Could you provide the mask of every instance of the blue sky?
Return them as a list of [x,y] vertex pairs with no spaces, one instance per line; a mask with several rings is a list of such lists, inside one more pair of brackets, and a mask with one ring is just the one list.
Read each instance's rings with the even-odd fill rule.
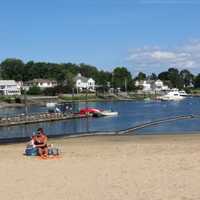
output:
[[176,67],[180,69],[186,68],[195,73],[200,73],[200,28],[199,24],[200,14],[200,1],[196,0],[90,0],[36,0],[32,1],[24,0],[0,0],[0,62],[6,58],[11,57],[19,58],[25,61],[32,60],[37,61],[60,62],[71,62],[78,63],[82,62],[97,66],[99,69],[110,70],[117,66],[125,66],[134,74],[140,71],[148,73],[154,72],[158,73],[171,67]]

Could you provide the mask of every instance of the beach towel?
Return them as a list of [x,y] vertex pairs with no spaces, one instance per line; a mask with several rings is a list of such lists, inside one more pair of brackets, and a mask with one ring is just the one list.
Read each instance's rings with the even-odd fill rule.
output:
[[[38,156],[38,152],[37,147],[36,149],[33,145],[29,144],[28,144],[25,150],[24,154],[28,156]],[[52,147],[48,147],[48,155],[51,155],[56,156],[60,155],[60,152],[58,148]]]

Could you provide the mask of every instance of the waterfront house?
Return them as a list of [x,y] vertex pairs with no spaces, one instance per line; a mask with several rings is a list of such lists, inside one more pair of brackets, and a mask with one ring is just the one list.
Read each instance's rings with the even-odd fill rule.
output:
[[8,96],[17,95],[21,95],[21,87],[20,83],[19,83],[14,80],[0,80],[0,94],[3,95],[10,95]]
[[75,76],[74,80],[76,89],[81,92],[85,90],[87,90],[91,92],[95,92],[95,80],[91,78],[89,78],[82,76],[80,73],[76,76]]
[[166,85],[164,85],[163,81],[159,80],[144,80],[138,81],[138,79],[135,83],[136,88],[137,87],[141,87],[142,88],[142,92],[147,93],[157,93],[155,92],[160,93],[158,92],[169,90],[168,86]]
[[161,91],[165,91],[169,90],[169,87],[166,85],[164,85],[163,81],[162,81],[158,79],[159,80],[154,81],[153,85],[154,84],[155,85],[154,90],[158,92]]
[[137,87],[141,87],[143,92],[151,91],[151,87],[152,81],[148,80],[142,80],[138,81],[138,79],[135,83],[136,88]]
[[45,79],[34,79],[32,80],[25,83],[25,84],[28,90],[29,86],[30,87],[36,86],[40,88],[41,89],[49,88],[53,88],[53,87],[57,86],[57,81],[53,80]]

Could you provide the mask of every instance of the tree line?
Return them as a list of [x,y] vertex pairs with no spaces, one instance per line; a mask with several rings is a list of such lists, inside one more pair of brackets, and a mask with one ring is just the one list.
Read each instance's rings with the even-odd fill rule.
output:
[[1,79],[8,80],[12,79],[18,81],[29,81],[37,78],[55,80],[57,81],[59,86],[65,88],[66,92],[70,92],[74,86],[74,78],[79,72],[83,76],[88,77],[92,77],[96,81],[96,85],[104,89],[112,87],[115,88],[119,88],[123,91],[133,91],[135,88],[133,83],[137,80],[144,80],[148,79],[151,80],[155,80],[159,79],[161,80],[170,87],[175,87],[181,89],[191,87],[200,88],[200,74],[196,75],[196,76],[186,69],[180,71],[175,68],[170,68],[166,71],[162,72],[157,75],[153,72],[151,75],[147,75],[141,71],[136,77],[133,77],[126,67],[118,67],[114,68],[112,72],[97,69],[97,67],[83,63],[79,64],[69,63],[62,63],[60,64],[56,63],[40,62],[28,61],[26,63],[19,59],[8,58],[10,59],[6,59],[0,63],[0,71]]

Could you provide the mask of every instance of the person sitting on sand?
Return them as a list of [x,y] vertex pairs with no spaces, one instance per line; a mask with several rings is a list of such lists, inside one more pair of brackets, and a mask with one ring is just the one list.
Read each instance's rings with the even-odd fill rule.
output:
[[38,128],[37,132],[34,136],[33,138],[34,142],[34,146],[38,149],[38,152],[39,156],[43,157],[47,157],[48,155],[47,139],[47,137],[45,133],[44,132],[43,128]]

